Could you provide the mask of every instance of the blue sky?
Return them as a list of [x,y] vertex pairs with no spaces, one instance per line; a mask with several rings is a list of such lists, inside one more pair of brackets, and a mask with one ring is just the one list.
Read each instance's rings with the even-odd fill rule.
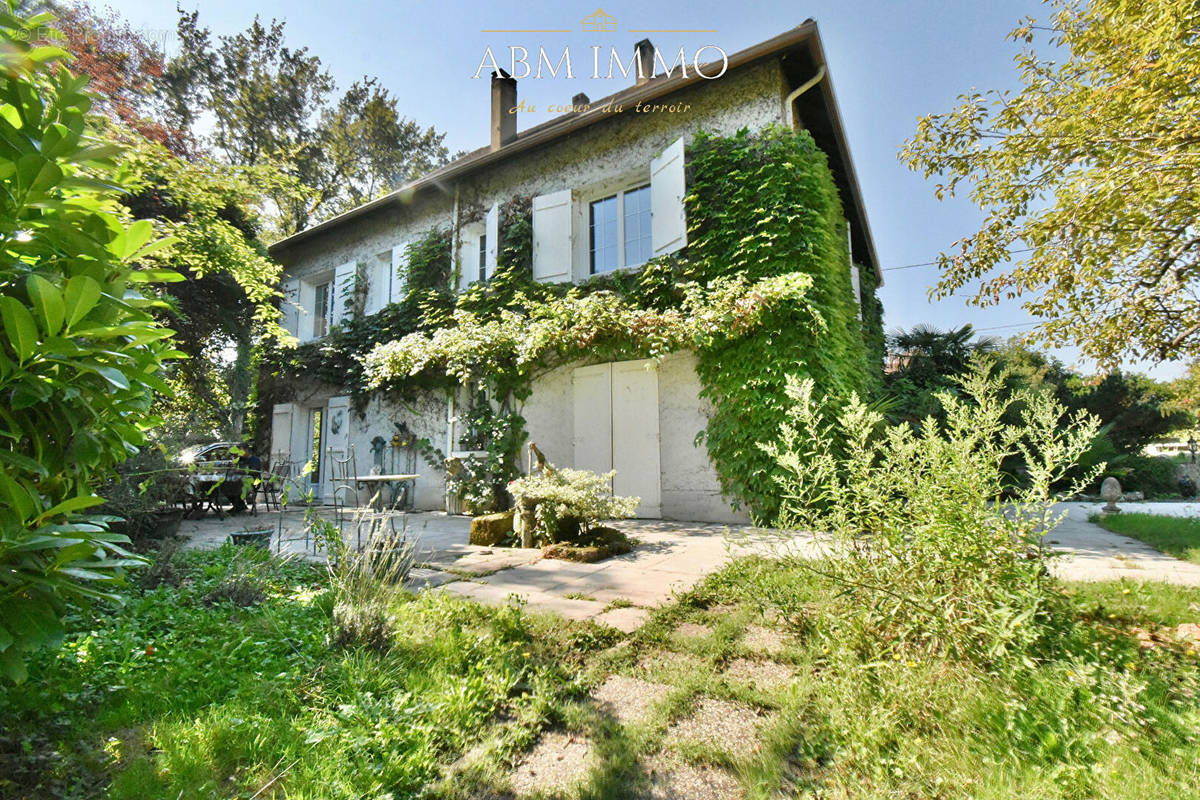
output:
[[[531,1],[518,4],[440,0],[436,2],[314,2],[310,0],[180,0],[184,10],[199,9],[201,22],[218,35],[244,29],[255,15],[286,20],[288,44],[309,47],[343,87],[365,74],[375,76],[398,97],[404,115],[445,132],[451,151],[470,150],[487,143],[490,90],[486,78],[472,79],[487,45],[505,59],[510,45],[561,52],[565,44],[586,55],[594,43],[631,53],[634,42],[648,35],[663,51],[714,44],[731,53],[785,31],[809,17],[817,20],[883,268],[926,262],[977,226],[980,213],[964,201],[937,202],[931,184],[899,163],[896,152],[922,115],[951,109],[958,95],[972,88],[1015,88],[1014,45],[1005,38],[1021,17],[1045,15],[1041,3],[1021,0],[992,3],[954,1],[886,2],[875,0],[740,3],[711,1],[641,3],[604,1],[603,9],[618,21],[616,32],[582,34],[579,22],[595,10],[595,0],[580,4]],[[937,276],[934,267],[887,271],[881,292],[888,329],[926,323],[945,328],[970,322],[989,335],[1007,336],[1031,328],[1030,317],[1016,303],[983,310],[967,306],[965,295],[931,303],[926,292]],[[583,91],[594,99],[624,87],[625,80],[595,80],[577,75],[576,80],[526,80],[519,85],[520,96],[539,109],[520,116],[519,127],[528,127],[553,116],[543,109]],[[161,0],[124,0],[115,8],[134,25],[173,47],[175,4]],[[1162,379],[1182,373],[1180,364],[1131,365]],[[569,29],[572,33],[484,33],[482,29]],[[634,33],[630,29],[715,29],[705,33]],[[1057,352],[1065,362],[1087,369],[1073,350]]]

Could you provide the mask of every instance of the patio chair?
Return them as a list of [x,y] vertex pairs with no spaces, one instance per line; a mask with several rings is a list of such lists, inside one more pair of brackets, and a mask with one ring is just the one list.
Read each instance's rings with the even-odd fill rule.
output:
[[221,470],[219,479],[212,481],[206,481],[198,484],[198,489],[200,493],[199,501],[202,507],[202,512],[215,511],[219,519],[223,519],[226,515],[223,505],[227,497],[228,487],[235,483],[240,484],[240,475],[232,464]]
[[[284,543],[304,542],[303,553],[317,553],[317,541],[307,523],[306,515],[315,500],[303,470],[308,461],[289,461],[281,457],[277,462],[281,487],[278,495],[279,507],[276,538],[276,552],[281,554]],[[286,535],[285,524],[289,515],[289,509],[298,509],[305,509],[305,517],[301,523],[301,530],[300,534]]]
[[357,507],[357,491],[354,481],[357,476],[354,447],[350,446],[347,456],[343,459],[334,458],[334,452],[332,448],[327,451],[327,458],[329,463],[332,488],[331,495],[334,509],[335,521],[339,529],[344,533],[346,522],[350,519],[347,507]]
[[262,492],[264,504],[268,512],[272,510],[281,511],[280,498],[284,486],[290,476],[291,464],[283,458],[281,453],[281,457],[272,461],[266,474],[259,482],[258,489]]

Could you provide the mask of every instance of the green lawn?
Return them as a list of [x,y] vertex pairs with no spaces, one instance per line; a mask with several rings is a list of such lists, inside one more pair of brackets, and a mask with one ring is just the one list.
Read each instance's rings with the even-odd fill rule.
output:
[[[1200,784],[1200,659],[1183,644],[1140,651],[1128,630],[1200,621],[1200,589],[1125,583],[1068,585],[1078,622],[1066,629],[1055,653],[1039,661],[994,668],[914,654],[900,659],[882,640],[878,649],[839,640],[826,625],[835,592],[800,562],[742,560],[711,576],[631,635],[506,608],[486,608],[432,592],[396,602],[382,648],[343,648],[329,645],[331,598],[321,569],[278,564],[229,548],[180,558],[119,607],[104,607],[72,619],[76,631],[60,652],[37,658],[29,683],[0,695],[0,797],[149,798],[498,798],[521,786],[523,761],[539,741],[569,741],[591,753],[564,788],[544,795],[591,799],[638,797],[671,774],[720,780],[749,797],[894,798],[1180,798]],[[641,717],[620,725],[589,693],[616,683],[622,704],[633,705],[642,686],[654,688]],[[723,738],[694,723],[706,719]],[[695,796],[680,788],[660,796]]]
[[1107,530],[1140,540],[1174,557],[1200,564],[1200,519],[1174,517],[1140,513],[1123,513],[1108,515],[1095,515],[1092,520]]

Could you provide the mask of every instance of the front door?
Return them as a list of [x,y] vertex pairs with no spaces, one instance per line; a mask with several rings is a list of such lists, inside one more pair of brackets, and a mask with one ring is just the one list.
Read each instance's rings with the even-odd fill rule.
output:
[[613,490],[616,495],[640,497],[641,501],[635,516],[646,518],[661,517],[660,456],[657,371],[650,360],[637,360],[584,367],[574,370],[574,462],[576,468],[598,472],[617,471],[613,481]]

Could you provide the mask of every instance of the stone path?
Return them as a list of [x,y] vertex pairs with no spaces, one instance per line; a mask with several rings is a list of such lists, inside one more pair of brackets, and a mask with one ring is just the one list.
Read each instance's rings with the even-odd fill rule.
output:
[[[521,597],[532,609],[556,612],[567,618],[600,622],[627,632],[638,628],[651,609],[669,600],[674,593],[686,591],[708,574],[722,567],[730,558],[769,549],[771,540],[762,534],[731,543],[726,537],[727,525],[654,521],[624,521],[613,524],[641,543],[630,553],[587,564],[545,558],[470,580],[446,585],[446,591],[481,602],[500,603],[513,596]],[[446,565],[451,569],[462,560]]]
[[[519,596],[533,610],[555,612],[574,620],[594,620],[627,632],[638,628],[649,612],[737,556],[777,551],[773,538],[746,526],[731,532],[727,525],[627,519],[613,524],[640,542],[632,552],[589,565],[541,557],[541,550],[468,545],[470,518],[434,512],[395,514],[390,525],[417,542],[415,559],[419,567],[408,578],[414,588],[444,587],[445,591],[480,602],[501,604]],[[278,531],[272,548],[292,556],[324,560],[304,545],[304,509],[289,511],[183,521],[179,533],[189,539],[189,547],[204,549],[220,547],[233,531],[267,527]],[[356,542],[355,525],[347,525],[344,535],[348,543]],[[799,546],[817,552],[819,545],[809,536]],[[332,509],[321,508],[316,511],[322,519],[333,521]]]
[[[653,654],[658,665],[676,664],[657,680],[645,680],[640,666],[627,665],[607,674],[591,690],[588,702],[596,710],[619,725],[625,735],[636,730],[634,737],[622,740],[622,747],[636,747],[623,757],[636,756],[641,778],[630,795],[645,800],[740,800],[747,795],[740,774],[760,756],[768,730],[779,720],[778,706],[794,671],[792,665],[771,660],[733,659],[721,673],[720,659],[661,649]],[[605,731],[594,723],[577,723],[575,730],[547,729],[522,753],[496,786],[523,800],[528,797],[575,797],[589,778],[588,771],[605,769],[605,757],[612,759],[612,742],[604,744]],[[730,686],[760,683],[771,692],[754,703],[729,697]],[[676,624],[670,639],[682,641],[696,636],[699,629],[712,630],[710,626],[684,622]],[[705,672],[720,672],[725,681],[691,695],[696,678]],[[683,702],[671,701],[682,693],[689,694]],[[473,797],[511,796],[504,792],[498,795],[487,793]],[[742,637],[742,649],[755,649]]]
[[[752,554],[786,554],[810,557],[830,552],[827,541],[810,535],[797,534],[783,543],[763,530],[714,524],[643,520],[627,520],[613,524],[640,542],[633,552],[589,565],[541,557],[541,550],[468,545],[469,518],[434,512],[396,514],[389,524],[417,542],[416,568],[408,583],[418,589],[440,587],[454,594],[485,603],[505,603],[518,596],[533,610],[555,612],[574,620],[593,620],[629,632],[640,626],[650,610],[668,601],[735,557]],[[1068,580],[1097,580],[1127,578],[1200,586],[1200,567],[1166,555],[1141,542],[1107,531],[1086,520],[1102,506],[1097,503],[1064,503],[1058,507],[1069,515],[1046,539],[1048,547],[1068,553],[1053,566],[1057,575]],[[232,531],[262,527],[283,530],[274,547],[299,557],[320,558],[305,550],[303,509],[182,522],[179,533],[189,539],[189,547],[208,548],[220,546]],[[1124,510],[1200,517],[1200,503],[1122,503]],[[344,535],[352,544],[356,526],[349,525]],[[332,521],[332,509],[318,509],[319,516]]]
[[[1163,581],[1179,585],[1200,586],[1200,565],[1180,560],[1165,554],[1138,540],[1110,532],[1087,520],[1101,510],[1103,503],[1073,503],[1059,503],[1058,510],[1067,512],[1067,517],[1044,538],[1048,548],[1067,553],[1052,566],[1055,574],[1064,579],[1086,581],[1125,579]],[[1119,503],[1123,511],[1174,516],[1200,516],[1200,503]]]

